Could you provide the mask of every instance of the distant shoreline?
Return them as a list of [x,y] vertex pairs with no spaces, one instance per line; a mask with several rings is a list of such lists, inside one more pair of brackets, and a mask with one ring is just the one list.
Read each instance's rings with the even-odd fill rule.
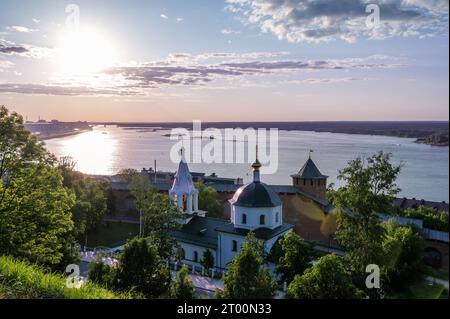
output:
[[[333,122],[329,121],[313,122],[259,122],[202,122],[202,129],[211,128],[216,128],[220,129],[229,128],[266,128],[264,129],[276,128],[280,130],[293,131],[301,131],[324,132],[363,135],[368,135],[387,136],[409,138],[415,138],[417,143],[443,147],[449,146],[449,121],[385,121],[347,121]],[[147,128],[170,129],[180,127],[188,129],[192,129],[192,123],[180,122],[169,122],[165,123],[159,122],[150,123],[124,122],[103,122],[99,123],[90,123],[97,125],[115,125],[128,129],[137,128]]]
[[80,134],[91,131],[92,130],[86,129],[84,130],[76,131],[60,133],[52,134],[53,135],[42,136],[42,137],[37,135],[38,140],[41,141],[49,140],[53,139],[60,138],[77,135]]

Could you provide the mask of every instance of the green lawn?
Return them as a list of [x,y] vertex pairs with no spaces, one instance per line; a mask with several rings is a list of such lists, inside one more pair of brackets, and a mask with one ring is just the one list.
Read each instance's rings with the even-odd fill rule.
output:
[[388,298],[397,299],[437,299],[441,298],[445,295],[444,286],[437,284],[431,284],[423,278],[420,278],[409,286],[405,291],[401,291],[395,292],[389,295]]
[[93,233],[88,235],[87,246],[92,248],[97,247],[115,247],[125,243],[127,239],[131,239],[139,234],[139,224],[134,224],[122,222],[105,222]]

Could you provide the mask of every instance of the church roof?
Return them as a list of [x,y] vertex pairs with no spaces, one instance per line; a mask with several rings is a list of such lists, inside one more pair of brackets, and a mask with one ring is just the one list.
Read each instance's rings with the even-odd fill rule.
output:
[[216,229],[228,224],[229,224],[229,221],[224,219],[195,216],[187,223],[188,224],[183,225],[181,229],[173,232],[169,235],[181,242],[191,244],[208,248],[217,249],[218,243],[218,233]]
[[313,161],[310,157],[305,164],[303,166],[297,174],[291,176],[294,177],[306,179],[323,179],[329,177],[327,176],[322,174]]
[[192,176],[190,173],[187,163],[182,159],[179,164],[179,166],[174,178],[173,184],[170,190],[170,194],[191,194],[197,192],[197,191],[193,183]]
[[232,205],[244,207],[276,207],[282,205],[282,203],[278,195],[267,185],[263,183],[254,181],[239,188],[234,195],[230,202]]
[[280,226],[274,229],[264,228],[260,228],[253,230],[244,229],[240,228],[236,228],[233,224],[229,223],[217,228],[217,231],[236,235],[246,237],[250,231],[254,233],[257,238],[265,240],[268,240],[286,232],[295,226],[285,223]]

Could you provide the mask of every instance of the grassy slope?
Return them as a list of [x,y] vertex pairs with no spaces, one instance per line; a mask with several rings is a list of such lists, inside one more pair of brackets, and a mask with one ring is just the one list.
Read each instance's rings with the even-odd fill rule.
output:
[[94,299],[119,299],[126,298],[128,296],[114,293],[91,283],[85,284],[79,289],[66,288],[66,279],[63,275],[46,273],[39,267],[15,260],[9,257],[0,256],[0,299]]

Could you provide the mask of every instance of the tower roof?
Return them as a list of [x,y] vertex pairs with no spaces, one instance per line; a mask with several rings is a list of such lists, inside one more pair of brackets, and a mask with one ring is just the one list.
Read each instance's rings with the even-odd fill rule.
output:
[[230,202],[232,205],[246,207],[276,207],[282,205],[282,203],[278,195],[269,187],[265,184],[260,182],[252,182],[241,187],[237,190]]
[[313,161],[310,157],[297,174],[292,175],[292,177],[295,177],[305,179],[325,179],[329,177],[327,176],[322,174]]
[[187,164],[182,157],[179,166],[174,178],[173,184],[169,192],[171,194],[175,194],[179,195],[184,194],[191,194],[198,192],[193,183],[192,176],[190,172]]

